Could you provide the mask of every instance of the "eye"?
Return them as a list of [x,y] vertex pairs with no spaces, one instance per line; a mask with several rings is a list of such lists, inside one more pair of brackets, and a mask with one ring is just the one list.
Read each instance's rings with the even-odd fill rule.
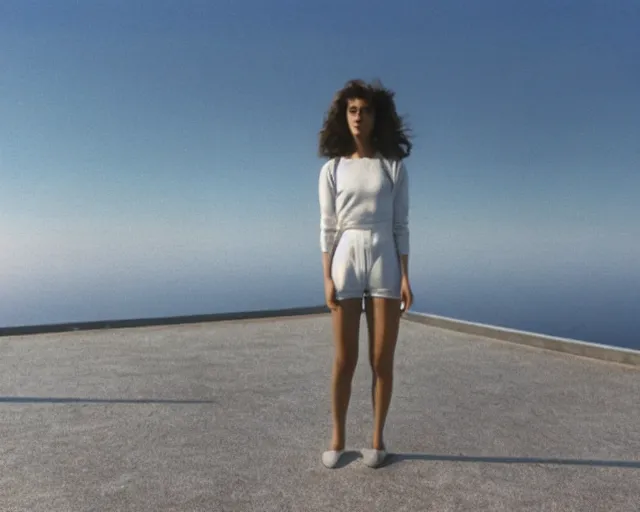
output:
[[351,114],[355,114],[359,112],[363,115],[370,115],[372,111],[371,107],[367,106],[364,106],[359,108],[355,106],[352,106],[348,108],[348,112]]

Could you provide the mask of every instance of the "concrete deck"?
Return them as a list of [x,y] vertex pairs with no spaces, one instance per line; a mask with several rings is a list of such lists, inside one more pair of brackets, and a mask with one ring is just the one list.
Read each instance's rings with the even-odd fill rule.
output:
[[0,510],[5,511],[270,511],[520,511],[635,511],[640,500],[640,368],[590,359],[408,321],[402,323],[396,365],[395,391],[385,436],[393,454],[386,466],[375,471],[364,466],[355,451],[367,445],[372,424],[364,320],[362,324],[360,364],[355,377],[348,426],[348,448],[354,451],[339,470],[326,470],[319,461],[330,435],[329,379],[332,353],[330,316],[304,316],[7,336],[0,338]]

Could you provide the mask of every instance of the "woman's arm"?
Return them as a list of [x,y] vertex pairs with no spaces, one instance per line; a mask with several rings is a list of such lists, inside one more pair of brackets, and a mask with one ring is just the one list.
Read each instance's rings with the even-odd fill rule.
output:
[[324,278],[328,280],[331,276],[330,267],[330,255],[335,239],[337,227],[337,221],[335,201],[335,185],[333,182],[331,170],[333,163],[330,161],[323,166],[320,173],[318,187],[320,214],[320,243],[323,261],[323,270]]
[[323,250],[322,254],[322,258],[323,276],[325,280],[328,280],[332,278],[331,273],[331,263],[330,258],[331,254],[328,252],[324,252]]
[[400,257],[401,269],[401,273],[402,279],[408,279],[409,275],[408,266],[409,265],[408,260],[408,254],[401,254]]
[[408,268],[409,262],[409,185],[409,181],[404,163],[401,160],[398,164],[398,173],[395,187],[394,202],[394,224],[393,229],[398,253],[400,256],[401,270],[403,279],[408,279],[409,272]]

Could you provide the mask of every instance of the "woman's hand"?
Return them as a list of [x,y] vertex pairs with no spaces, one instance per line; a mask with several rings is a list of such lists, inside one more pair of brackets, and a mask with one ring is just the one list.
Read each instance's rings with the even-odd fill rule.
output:
[[403,312],[407,312],[410,308],[413,302],[413,295],[409,281],[408,277],[403,277],[401,283],[401,299],[404,304]]
[[337,309],[338,305],[335,296],[335,287],[334,283],[332,279],[325,279],[324,285],[325,293],[325,300],[327,305],[329,309],[333,310]]

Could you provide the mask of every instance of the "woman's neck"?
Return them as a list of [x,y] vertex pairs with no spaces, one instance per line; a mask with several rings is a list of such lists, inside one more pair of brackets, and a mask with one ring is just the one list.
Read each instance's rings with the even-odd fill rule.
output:
[[375,151],[371,144],[367,141],[362,141],[358,139],[354,139],[355,145],[355,150],[351,157],[355,159],[358,158],[369,158],[375,156]]

